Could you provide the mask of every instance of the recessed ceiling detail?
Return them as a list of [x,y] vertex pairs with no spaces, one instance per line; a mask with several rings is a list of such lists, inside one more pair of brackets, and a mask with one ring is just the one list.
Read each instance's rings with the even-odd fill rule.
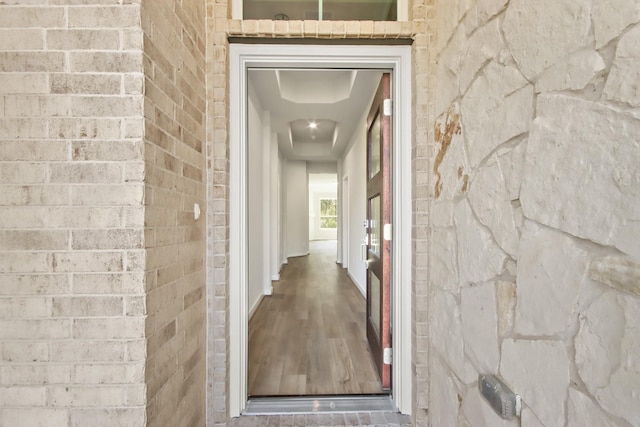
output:
[[[250,68],[249,73],[249,100],[258,110],[268,112],[269,128],[270,132],[275,133],[282,157],[291,160],[336,161],[354,140],[355,132],[361,132],[366,125],[363,120],[369,110],[373,96],[377,88],[382,71],[366,69],[350,70],[336,70],[332,69],[316,70],[303,69],[293,70]],[[343,90],[350,96],[335,103],[327,103],[328,98],[335,99],[341,85],[349,89]],[[293,99],[306,101],[302,103],[282,98],[281,90],[283,79]],[[317,125],[314,135],[310,131],[310,121],[315,121]],[[313,91],[306,88],[316,87]]]
[[289,123],[291,139],[293,144],[300,143],[317,143],[334,142],[337,122],[333,120],[323,119],[314,120],[308,119],[298,119]]
[[293,102],[303,104],[326,104],[337,103],[350,97],[354,82],[357,74],[357,70],[277,70],[277,78],[280,95],[283,99]]

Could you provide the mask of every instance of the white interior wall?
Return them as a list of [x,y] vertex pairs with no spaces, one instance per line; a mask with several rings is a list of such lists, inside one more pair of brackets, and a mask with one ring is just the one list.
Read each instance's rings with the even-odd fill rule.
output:
[[249,84],[248,115],[248,172],[247,181],[248,195],[248,233],[252,243],[248,248],[249,267],[248,276],[248,301],[250,309],[253,310],[262,297],[264,290],[264,235],[263,206],[265,202],[263,178],[264,160],[264,151],[263,134],[264,128],[262,108],[255,95],[252,86]]
[[276,133],[271,132],[270,151],[269,155],[270,161],[270,211],[271,215],[270,232],[270,266],[271,280],[279,280],[279,274],[282,264],[281,241],[280,243],[282,221],[281,214],[281,179],[280,174],[281,170],[278,143]]
[[[347,188],[341,190],[348,195],[348,207],[345,211],[345,219],[342,223],[343,238],[348,241],[342,247],[346,249],[343,255],[343,264],[347,266],[348,274],[364,295],[366,291],[366,274],[365,265],[361,258],[360,252],[365,234],[363,226],[366,214],[366,162],[366,111],[357,126],[362,132],[355,132],[342,162],[342,177],[349,177],[346,181]],[[341,179],[341,185],[345,185],[345,181]]]
[[279,246],[280,266],[287,264],[288,245],[287,238],[286,224],[288,224],[288,210],[287,212],[288,200],[287,192],[288,186],[287,172],[288,164],[288,160],[280,157],[279,160],[279,192],[280,196],[279,203],[280,210],[279,219],[281,225],[279,229]]
[[287,256],[301,256],[309,254],[309,221],[308,186],[307,163],[304,161],[288,161],[286,164],[286,220],[284,230],[286,235],[287,247]]

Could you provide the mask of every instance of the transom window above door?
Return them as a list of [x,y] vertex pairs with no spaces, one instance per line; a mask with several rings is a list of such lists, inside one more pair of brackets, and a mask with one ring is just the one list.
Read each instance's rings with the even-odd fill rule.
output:
[[[404,15],[400,12],[406,5],[406,0],[235,0],[242,5],[242,19],[302,20],[341,20],[396,21]],[[236,19],[236,9],[233,14]]]

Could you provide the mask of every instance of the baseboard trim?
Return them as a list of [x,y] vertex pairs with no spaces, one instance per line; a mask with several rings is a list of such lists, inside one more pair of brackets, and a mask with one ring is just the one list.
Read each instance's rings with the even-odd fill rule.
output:
[[365,298],[366,298],[366,291],[365,287],[362,287],[358,281],[356,279],[347,268],[347,274],[356,287]]
[[250,307],[249,314],[249,320],[252,318],[263,299],[265,295],[260,295],[260,296],[251,308]]

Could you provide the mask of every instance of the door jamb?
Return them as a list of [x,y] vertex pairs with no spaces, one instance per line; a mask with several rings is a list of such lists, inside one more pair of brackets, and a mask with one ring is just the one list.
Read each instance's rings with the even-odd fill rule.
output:
[[392,89],[394,124],[393,128],[392,181],[394,230],[392,245],[392,288],[395,292],[392,296],[393,356],[392,400],[401,413],[410,415],[412,406],[411,343],[412,284],[411,265],[412,192],[411,181],[411,99],[411,47],[404,45],[384,46],[332,45],[240,44],[229,44],[230,162],[229,225],[229,326],[228,333],[229,417],[239,417],[247,405],[248,312],[247,291],[247,240],[246,163],[247,87],[247,70],[251,67],[286,68],[363,68],[392,70]]

